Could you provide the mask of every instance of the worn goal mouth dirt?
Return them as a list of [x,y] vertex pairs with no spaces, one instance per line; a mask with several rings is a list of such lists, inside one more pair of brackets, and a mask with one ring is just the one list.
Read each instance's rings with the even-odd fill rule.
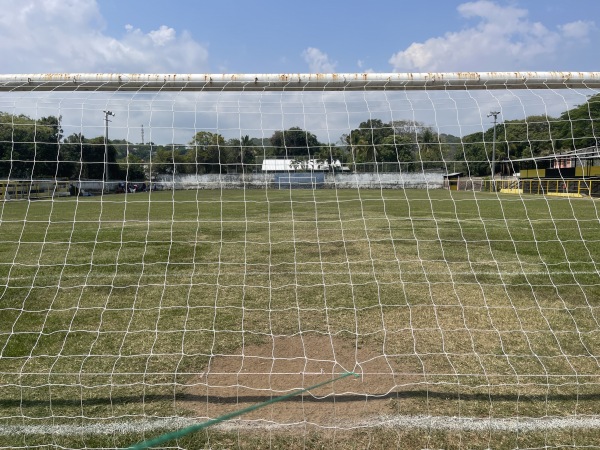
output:
[[375,346],[358,345],[346,339],[327,335],[304,334],[292,336],[275,336],[262,345],[248,345],[241,349],[239,354],[213,357],[206,372],[197,377],[181,398],[186,409],[191,409],[196,416],[215,417],[237,408],[242,408],[319,383],[345,372],[355,372],[359,376],[343,379],[304,394],[250,413],[243,419],[261,419],[285,424],[308,423],[326,426],[348,421],[356,422],[391,412],[388,399],[396,397],[396,386],[407,382],[396,374],[404,372],[392,358],[385,357]]

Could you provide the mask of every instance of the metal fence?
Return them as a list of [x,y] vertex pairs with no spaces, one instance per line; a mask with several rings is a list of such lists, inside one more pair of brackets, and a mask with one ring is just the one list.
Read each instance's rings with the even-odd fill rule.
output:
[[519,193],[529,194],[552,195],[566,195],[570,194],[584,196],[600,197],[600,179],[584,179],[580,178],[564,179],[554,179],[536,178],[538,179],[502,180],[493,180],[489,179],[481,180],[480,185],[480,190],[489,192],[496,191],[515,191]]
[[0,201],[4,200],[19,199],[37,199],[50,198],[62,196],[70,196],[72,187],[69,181],[39,180],[40,181],[20,180],[0,180]]

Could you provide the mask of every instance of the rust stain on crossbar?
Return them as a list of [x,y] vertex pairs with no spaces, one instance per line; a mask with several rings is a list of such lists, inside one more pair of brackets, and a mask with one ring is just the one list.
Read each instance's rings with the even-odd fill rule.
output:
[[600,72],[455,72],[451,73],[344,73],[310,74],[297,73],[283,74],[201,74],[77,73],[11,74],[0,75],[0,91],[156,91],[278,91],[393,90],[454,90],[477,89],[525,89],[600,88]]

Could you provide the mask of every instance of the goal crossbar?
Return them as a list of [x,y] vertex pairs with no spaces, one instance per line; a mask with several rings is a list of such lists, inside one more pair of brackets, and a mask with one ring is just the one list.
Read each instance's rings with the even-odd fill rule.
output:
[[78,73],[14,74],[0,75],[0,91],[129,91],[296,91],[375,90],[453,90],[476,89],[515,89],[600,88],[600,72],[557,72],[465,72],[431,73],[339,73],[317,74],[132,74],[106,73],[100,74]]

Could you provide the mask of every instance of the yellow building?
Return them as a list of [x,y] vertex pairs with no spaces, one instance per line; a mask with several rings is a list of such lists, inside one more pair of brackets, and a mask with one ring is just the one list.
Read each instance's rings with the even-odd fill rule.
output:
[[517,175],[519,182],[519,188],[524,193],[555,195],[569,195],[574,194],[582,196],[600,196],[600,149],[596,147],[589,147],[568,152],[546,156],[510,161],[514,166],[520,167]]

